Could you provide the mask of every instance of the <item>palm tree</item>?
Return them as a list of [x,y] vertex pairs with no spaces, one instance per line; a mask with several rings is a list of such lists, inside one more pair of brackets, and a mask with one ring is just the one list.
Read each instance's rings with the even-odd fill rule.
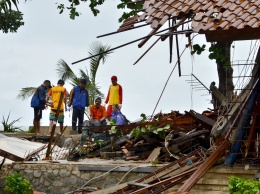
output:
[[38,87],[25,87],[27,88],[22,88],[19,92],[18,96],[17,97],[18,99],[25,100],[32,96],[35,92],[37,88]]
[[[104,94],[100,91],[100,87],[98,85],[96,81],[97,70],[98,70],[100,64],[105,62],[109,56],[112,52],[106,52],[110,49],[110,45],[103,45],[99,42],[95,42],[93,43],[92,43],[88,52],[89,56],[92,56],[101,53],[101,54],[95,57],[91,58],[90,63],[90,68],[89,72],[88,69],[82,70],[84,69],[79,69],[79,76],[77,76],[65,61],[61,59],[58,61],[56,70],[57,70],[58,77],[64,80],[65,81],[69,81],[72,86],[78,85],[79,83],[79,78],[83,78],[87,80],[86,88],[89,92],[90,102],[90,104],[94,104],[94,102],[95,98],[99,96],[99,97],[104,98]],[[24,100],[32,96],[37,88],[33,87],[27,87],[21,89],[17,97],[18,98]]]

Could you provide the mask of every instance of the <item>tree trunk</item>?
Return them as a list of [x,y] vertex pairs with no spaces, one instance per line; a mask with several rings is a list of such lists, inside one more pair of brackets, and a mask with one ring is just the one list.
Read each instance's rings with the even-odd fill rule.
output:
[[232,97],[234,88],[233,79],[233,70],[231,66],[230,57],[230,50],[232,42],[217,42],[215,45],[215,47],[221,48],[221,55],[225,56],[224,59],[216,59],[218,73],[219,79],[219,88],[218,88],[223,95],[229,99]]

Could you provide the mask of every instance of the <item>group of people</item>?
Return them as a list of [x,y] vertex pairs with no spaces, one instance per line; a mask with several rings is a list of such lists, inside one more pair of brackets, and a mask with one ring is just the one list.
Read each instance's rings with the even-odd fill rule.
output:
[[[34,109],[34,118],[33,122],[35,134],[40,134],[40,121],[42,117],[42,110],[46,109],[49,105],[51,108],[49,118],[50,122],[50,126],[49,131],[51,132],[54,122],[58,122],[60,125],[60,132],[63,132],[64,114],[64,110],[67,111],[67,106],[70,107],[72,106],[72,131],[75,133],[82,134],[82,126],[84,119],[85,110],[89,107],[89,119],[90,123],[95,126],[106,125],[107,121],[105,120],[112,121],[117,125],[121,125],[125,124],[125,119],[121,112],[123,96],[123,91],[121,85],[117,83],[117,77],[112,75],[111,80],[112,83],[109,87],[108,93],[105,102],[107,104],[107,108],[102,105],[102,100],[99,96],[95,100],[95,105],[90,106],[89,101],[89,93],[86,87],[86,79],[79,79],[79,85],[73,87],[69,94],[64,86],[65,82],[62,80],[58,80],[57,85],[58,86],[52,87],[50,80],[45,80],[36,90],[31,100],[31,105]],[[63,93],[62,103],[59,103],[62,93]],[[67,99],[68,95],[70,97],[67,104]],[[59,106],[59,112],[57,112]]]

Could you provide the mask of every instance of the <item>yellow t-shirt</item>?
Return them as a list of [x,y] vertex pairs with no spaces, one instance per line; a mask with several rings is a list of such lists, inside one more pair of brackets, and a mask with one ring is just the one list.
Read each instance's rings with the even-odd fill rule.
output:
[[[58,86],[51,88],[49,92],[49,96],[52,96],[52,100],[53,106],[51,109],[57,110],[60,97],[62,91],[63,93],[64,91],[64,98],[66,95],[66,88],[65,88],[62,86]],[[63,111],[64,109],[64,101],[61,105],[60,110]]]
[[118,104],[120,104],[119,91],[119,85],[113,86],[115,85],[111,85],[110,87],[109,98],[109,105]]

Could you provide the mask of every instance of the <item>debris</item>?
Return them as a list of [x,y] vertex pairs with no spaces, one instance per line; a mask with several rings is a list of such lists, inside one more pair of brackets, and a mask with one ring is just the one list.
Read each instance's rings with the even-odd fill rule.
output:
[[160,153],[161,149],[161,147],[158,147],[154,149],[148,158],[147,158],[145,162],[149,163],[149,162],[153,163],[158,157]]

